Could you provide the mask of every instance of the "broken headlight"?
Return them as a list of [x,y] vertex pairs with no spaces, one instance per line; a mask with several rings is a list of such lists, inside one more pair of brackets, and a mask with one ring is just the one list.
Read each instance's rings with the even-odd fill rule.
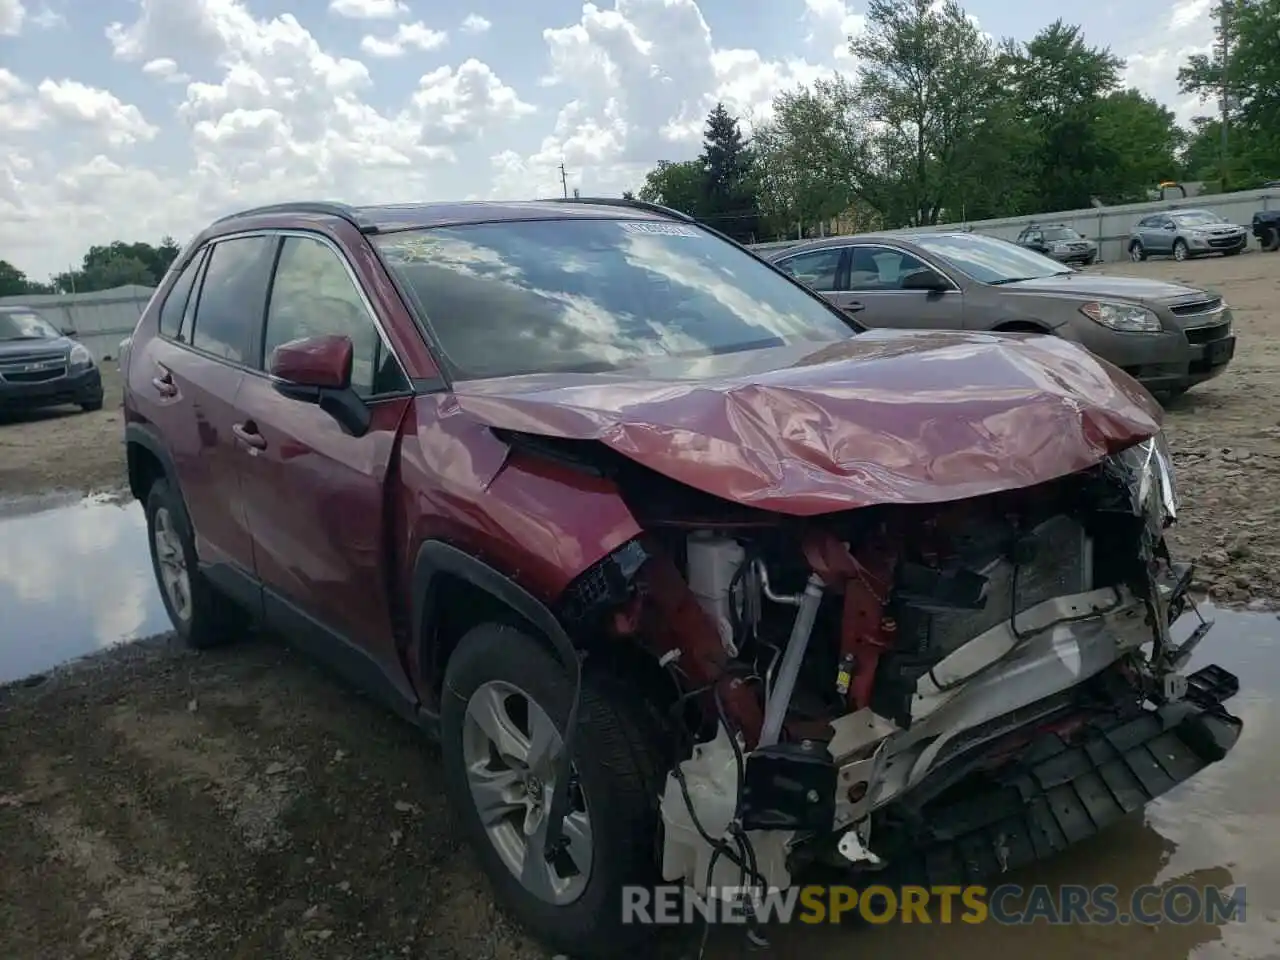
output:
[[1131,506],[1135,514],[1145,518],[1152,533],[1158,537],[1164,529],[1176,519],[1179,502],[1172,456],[1165,434],[1161,432],[1152,437],[1111,457],[1111,468],[1120,475],[1129,493]]

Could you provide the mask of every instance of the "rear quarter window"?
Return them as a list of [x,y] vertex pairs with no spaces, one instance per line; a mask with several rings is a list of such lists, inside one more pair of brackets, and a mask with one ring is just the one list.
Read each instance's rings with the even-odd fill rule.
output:
[[159,325],[161,334],[168,337],[177,337],[180,331],[181,323],[203,256],[202,252],[195,256],[179,276],[168,293],[161,307]]

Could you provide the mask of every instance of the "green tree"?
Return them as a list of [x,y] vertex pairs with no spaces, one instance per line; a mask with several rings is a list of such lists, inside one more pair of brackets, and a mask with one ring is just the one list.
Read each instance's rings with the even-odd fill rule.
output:
[[754,138],[756,172],[761,208],[778,234],[804,233],[806,229],[846,213],[859,197],[859,181],[864,165],[866,150],[865,125],[857,107],[856,94],[846,78],[839,76],[778,94],[773,101],[773,119],[758,130]]
[[[1219,106],[1224,88],[1227,93],[1228,118],[1226,158],[1219,147],[1217,161],[1211,166],[1207,163],[1208,141],[1202,136],[1211,129],[1206,121],[1196,130],[1194,159],[1202,173],[1214,174],[1225,189],[1243,188],[1277,176],[1280,154],[1280,28],[1280,0],[1219,0],[1214,9],[1218,42],[1211,53],[1193,55],[1179,71],[1178,78],[1182,92],[1197,94],[1208,104]],[[1221,142],[1221,127],[1215,120],[1212,129]],[[1227,27],[1225,36],[1221,27],[1225,19]]]
[[80,293],[109,289],[124,285],[154,286],[158,283],[180,251],[176,241],[166,235],[155,247],[149,243],[116,241],[109,244],[92,246],[85,254],[79,269],[58,274],[52,280],[59,291]]
[[1099,100],[1095,107],[1094,126],[1103,162],[1093,179],[1094,194],[1111,204],[1145,201],[1149,189],[1162,181],[1177,178],[1181,167],[1178,157],[1187,140],[1186,132],[1177,126],[1174,114],[1161,104],[1133,89],[1116,91]]
[[892,225],[936,224],[949,198],[957,196],[959,171],[972,166],[967,159],[977,137],[982,136],[982,122],[1001,95],[996,49],[954,0],[869,0],[866,31],[850,40],[850,51],[861,60],[854,92],[866,119],[873,125],[862,178],[862,191]]
[[758,230],[759,212],[750,150],[737,120],[722,103],[717,103],[710,113],[705,124],[703,151],[699,158],[703,171],[700,218],[711,226],[736,239],[748,241],[754,238]]
[[1026,171],[1032,179],[1023,202],[1034,210],[1060,210],[1087,207],[1092,197],[1104,191],[1103,186],[1113,181],[1116,142],[1104,143],[1099,119],[1102,99],[1116,90],[1124,63],[1107,49],[1088,46],[1079,27],[1056,20],[1023,46],[1006,42],[1003,56],[1024,127],[1031,137],[1026,143]]
[[705,174],[703,164],[697,160],[678,162],[660,161],[656,167],[648,172],[637,196],[645,202],[657,203],[696,217],[701,211]]

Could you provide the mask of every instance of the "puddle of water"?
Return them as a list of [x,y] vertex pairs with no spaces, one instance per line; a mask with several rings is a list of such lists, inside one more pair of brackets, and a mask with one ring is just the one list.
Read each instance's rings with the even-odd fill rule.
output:
[[145,518],[137,502],[123,504],[108,497],[72,498],[58,496],[6,502],[0,510],[0,683],[27,678],[67,661],[114,645],[172,629],[154,581],[146,537]]

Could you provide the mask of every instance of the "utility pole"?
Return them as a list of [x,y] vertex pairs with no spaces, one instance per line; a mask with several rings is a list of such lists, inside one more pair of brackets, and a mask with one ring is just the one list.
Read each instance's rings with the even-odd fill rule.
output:
[[1228,189],[1230,88],[1229,80],[1230,32],[1230,8],[1233,0],[1220,0],[1219,10],[1220,20],[1220,31],[1222,43],[1222,75],[1220,109],[1221,156],[1220,161],[1221,189],[1224,194]]
[[559,166],[559,170],[561,178],[564,197],[567,199],[569,195],[567,184],[567,175],[565,166],[563,160]]

